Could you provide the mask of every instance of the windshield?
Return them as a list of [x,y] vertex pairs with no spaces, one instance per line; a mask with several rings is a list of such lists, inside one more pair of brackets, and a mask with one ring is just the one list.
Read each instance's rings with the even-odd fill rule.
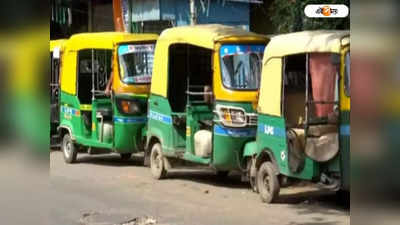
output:
[[262,64],[262,60],[265,47],[265,45],[244,45],[231,44],[229,45],[222,45],[220,51],[222,75],[223,82],[224,86],[230,89],[255,90],[259,88]]
[[120,66],[120,73],[121,79],[124,83],[133,84],[145,84],[151,82],[151,78],[153,66],[154,54],[154,48],[155,44],[125,44],[119,46],[118,50],[118,54]]

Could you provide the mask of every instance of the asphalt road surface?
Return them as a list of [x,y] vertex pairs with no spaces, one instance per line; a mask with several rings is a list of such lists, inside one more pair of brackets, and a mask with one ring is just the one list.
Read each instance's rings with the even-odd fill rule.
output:
[[240,177],[234,174],[224,179],[219,179],[210,171],[188,170],[176,170],[169,172],[167,179],[158,181],[151,178],[150,169],[142,166],[141,157],[134,157],[130,160],[125,162],[121,161],[119,155],[107,155],[91,156],[84,154],[79,154],[77,164],[68,165],[63,162],[62,152],[51,152],[50,159],[50,167],[52,206],[50,217],[50,224],[55,225],[118,225],[122,224],[131,225],[203,225],[238,224],[255,225],[259,224],[272,225],[323,225],[350,224],[349,206],[338,202],[335,194],[317,189],[315,186],[302,184],[287,188],[282,188],[279,203],[267,205],[261,202],[258,195],[249,189],[249,184],[240,181]]

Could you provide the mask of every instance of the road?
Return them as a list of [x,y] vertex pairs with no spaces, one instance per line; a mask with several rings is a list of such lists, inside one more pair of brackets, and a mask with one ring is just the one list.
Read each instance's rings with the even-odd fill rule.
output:
[[133,157],[130,161],[122,162],[118,155],[107,155],[91,156],[83,154],[78,155],[78,163],[70,165],[65,164],[61,152],[55,151],[50,154],[51,197],[53,204],[50,216],[50,224],[59,225],[68,225],[72,224],[91,225],[135,224],[146,225],[150,224],[165,225],[211,225],[228,224],[237,225],[241,224],[252,225],[262,224],[275,225],[323,225],[350,224],[350,218],[349,207],[338,203],[334,194],[319,190],[311,185],[299,185],[293,187],[281,189],[280,203],[267,205],[261,202],[258,195],[249,190],[249,184],[241,182],[239,177],[234,174],[225,179],[219,179],[210,171],[184,170],[175,170],[168,173],[168,178],[160,181],[154,180],[151,176],[149,168],[141,166],[141,157]]

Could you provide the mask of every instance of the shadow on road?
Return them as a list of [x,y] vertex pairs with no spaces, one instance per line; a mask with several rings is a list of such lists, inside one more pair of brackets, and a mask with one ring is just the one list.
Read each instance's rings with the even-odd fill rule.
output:
[[[289,191],[282,191],[276,203],[277,204],[287,204],[291,207],[297,209],[300,215],[320,213],[328,215],[334,215],[343,212],[349,212],[350,206],[349,202],[342,202],[334,192],[323,190],[313,190],[309,191],[297,191],[294,193],[286,193]],[[198,183],[210,185],[216,187],[230,188],[239,190],[250,191],[250,186],[248,182],[242,182],[241,177],[239,173],[233,172],[226,177],[219,177],[211,170],[204,170],[194,168],[196,169],[174,169],[168,172],[166,180],[177,180],[190,181],[194,183]],[[138,166],[143,167],[143,156],[133,155],[131,159],[123,161],[118,154],[96,155],[79,154],[77,163],[82,164],[90,164],[115,167],[127,167]],[[336,224],[333,222],[329,222],[315,221],[315,225],[325,225]],[[296,185],[290,187],[290,189],[296,189]],[[298,186],[302,186],[305,184],[301,184]],[[285,187],[280,190],[286,189]],[[294,225],[298,223],[293,223]]]
[[297,215],[312,215],[319,214],[324,216],[316,216],[312,218],[315,221],[304,223],[298,223],[294,222],[288,224],[290,225],[334,225],[342,222],[336,221],[325,221],[327,215],[335,216],[338,215],[343,215],[343,213],[350,213],[350,204],[339,201],[336,194],[332,192],[328,192],[324,190],[316,190],[318,191],[295,193],[297,194],[281,195],[279,203],[289,204],[289,207],[297,211]]
[[[330,214],[335,215],[344,212],[349,212],[350,206],[349,202],[340,201],[340,199],[335,192],[319,189],[301,191],[297,191],[294,193],[286,193],[289,191],[283,191],[287,188],[282,188],[280,196],[275,204],[286,204],[299,210],[299,214],[312,214],[318,212],[325,214]],[[241,179],[240,174],[234,173],[230,174],[228,177],[222,178],[219,177],[212,172],[208,171],[174,171],[172,172],[168,172],[167,180],[181,180],[192,181],[198,183],[206,184],[218,187],[232,188],[241,190],[250,191],[250,186],[248,182],[242,182]],[[310,184],[299,183],[301,184],[295,184],[289,189],[295,189],[298,187],[310,185]],[[336,224],[334,223],[316,223],[314,224]],[[253,194],[258,195],[258,192]]]
[[328,222],[324,221],[325,222],[315,222],[299,223],[289,223],[289,225],[334,225],[339,224],[339,222],[329,221]]
[[144,166],[143,165],[143,157],[141,156],[133,156],[128,160],[122,160],[120,156],[115,154],[101,155],[97,155],[79,154],[77,160],[76,164],[90,164],[106,166],[119,167]]
[[194,170],[188,171],[183,170],[181,171],[176,171],[168,172],[168,175],[166,179],[171,180],[181,180],[192,181],[198,183],[206,184],[218,187],[222,187],[240,189],[249,190],[249,183],[243,182],[242,183],[240,175],[231,173],[228,177],[218,177],[214,172],[210,171],[192,171]]

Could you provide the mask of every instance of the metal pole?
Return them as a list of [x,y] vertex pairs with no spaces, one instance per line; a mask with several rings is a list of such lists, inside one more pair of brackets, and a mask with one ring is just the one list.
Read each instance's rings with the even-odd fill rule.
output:
[[190,0],[190,24],[193,25],[197,24],[197,15],[196,11],[195,0]]
[[91,68],[92,72],[92,100],[95,100],[95,70],[94,66],[95,68],[94,59],[95,61],[94,56],[94,49],[91,50],[92,58]]
[[309,120],[309,86],[309,54],[306,54],[306,88],[305,99],[306,103],[305,112],[305,130],[307,136],[307,132]]

